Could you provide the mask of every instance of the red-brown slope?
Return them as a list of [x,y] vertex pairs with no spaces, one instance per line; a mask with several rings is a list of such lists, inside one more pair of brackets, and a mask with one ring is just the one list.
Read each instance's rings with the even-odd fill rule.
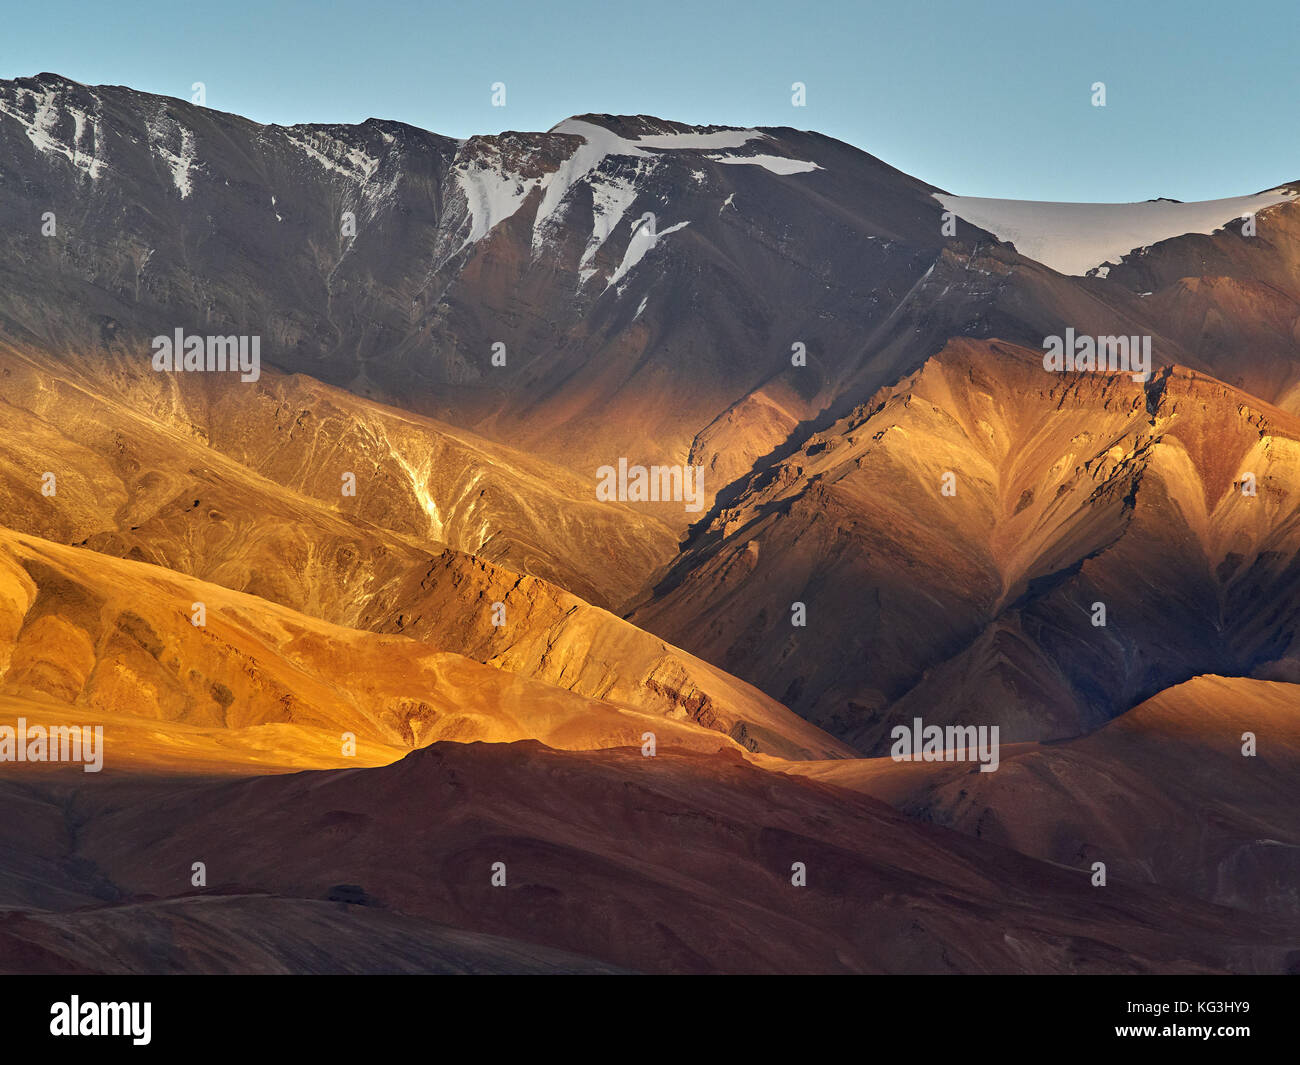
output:
[[[1061,743],[1003,748],[999,769],[988,774],[959,763],[903,763],[884,758],[849,762],[792,764],[787,770],[862,791],[890,802],[904,812],[1049,861],[1075,866],[1103,860],[1112,875],[1156,884],[1217,903],[1292,917],[1300,916],[1300,684],[1202,676],[1158,694],[1091,735]],[[1243,755],[1246,733],[1254,736],[1256,756]]]
[[[527,744],[436,744],[383,769],[309,773],[226,783],[106,781],[104,786],[49,785],[49,800],[77,809],[76,868],[97,870],[123,897],[266,893],[302,899],[322,899],[340,882],[356,886],[375,904],[414,917],[572,951],[630,968],[686,972],[1085,972],[1285,969],[1300,950],[1300,927],[1222,909],[1112,877],[1107,888],[1092,888],[1087,868],[1063,869],[942,828],[916,824],[875,800],[840,788],[761,770],[734,756],[664,750],[648,759],[637,750],[567,753]],[[197,892],[189,882],[193,861],[206,862],[207,888]],[[793,862],[806,863],[807,887],[791,884]],[[491,885],[496,862],[505,863],[505,886]]]

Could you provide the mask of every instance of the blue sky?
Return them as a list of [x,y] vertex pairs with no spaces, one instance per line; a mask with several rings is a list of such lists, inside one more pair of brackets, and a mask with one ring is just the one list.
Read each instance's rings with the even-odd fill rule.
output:
[[[583,112],[648,113],[694,123],[796,126],[841,138],[923,179],[959,194],[1034,199],[1129,202],[1163,195],[1188,201],[1248,193],[1300,178],[1296,109],[1300,96],[1300,0],[1243,0],[1232,4],[1166,0],[801,2],[684,0],[436,3],[226,0],[188,5],[139,0],[7,4],[0,50],[0,78],[52,71],[92,84],[113,83],[188,99],[193,81],[205,82],[209,106],[280,124],[394,118],[451,135],[548,128],[568,116]],[[791,106],[791,84],[806,83],[807,107]],[[492,83],[506,83],[506,107],[491,107]],[[1091,106],[1091,85],[1106,84],[1107,107]]]

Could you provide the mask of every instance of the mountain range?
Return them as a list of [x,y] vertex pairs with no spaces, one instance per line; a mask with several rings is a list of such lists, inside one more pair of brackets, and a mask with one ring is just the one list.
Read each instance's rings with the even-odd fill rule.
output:
[[[279,971],[1054,972],[1299,971],[1300,513],[1300,181],[1202,203],[1050,204],[969,198],[932,187],[845,143],[794,128],[695,127],[647,116],[576,115],[547,131],[452,139],[396,122],[273,127],[173,99],[46,74],[0,83],[0,723],[103,724],[105,768],[1,763],[0,970],[28,972]],[[999,730],[999,768],[891,758],[895,728],[915,722]],[[260,339],[259,374],[157,371],[151,354],[173,333]],[[699,471],[702,503],[600,498],[598,471],[621,463]],[[1064,335],[1146,343],[1147,372],[1049,371],[1044,349]]]

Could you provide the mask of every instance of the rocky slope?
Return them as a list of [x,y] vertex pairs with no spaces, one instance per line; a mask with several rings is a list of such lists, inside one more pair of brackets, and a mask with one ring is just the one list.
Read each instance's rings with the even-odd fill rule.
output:
[[[1300,466],[1300,420],[1203,374],[1175,367],[1142,384],[1123,374],[1047,374],[1038,353],[995,342],[955,341],[916,374],[891,387],[752,480],[732,504],[715,513],[632,621],[674,640],[689,638],[702,656],[745,678],[867,753],[885,753],[891,725],[918,716],[937,724],[999,724],[1004,742],[1069,737],[1094,728],[1156,692],[1206,670],[1232,675],[1293,674],[1300,654],[1300,499],[1293,472]],[[794,603],[805,604],[806,626],[795,625]],[[1243,493],[1247,473],[1254,476],[1255,495]]]

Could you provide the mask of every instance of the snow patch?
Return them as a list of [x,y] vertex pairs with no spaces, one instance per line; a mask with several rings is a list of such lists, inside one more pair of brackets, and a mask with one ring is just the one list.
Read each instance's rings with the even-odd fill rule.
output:
[[[166,113],[165,109],[161,109],[146,120],[146,130],[151,151],[165,163],[171,172],[173,183],[183,201],[192,194],[193,186],[191,174],[196,161],[195,140],[194,133]],[[175,145],[176,151],[168,146]]]
[[823,169],[817,163],[761,154],[750,156],[710,156],[711,161],[723,164],[745,164],[758,165],[775,174],[783,176]]
[[191,173],[195,160],[195,138],[191,131],[182,127],[181,132],[181,147],[179,155],[172,157],[168,161],[172,171],[174,184],[183,200],[191,194],[193,189]]
[[754,129],[738,129],[709,133],[688,132],[642,137],[633,142],[637,147],[654,150],[711,150],[740,148],[752,140],[767,136]]
[[456,163],[455,171],[458,184],[466,200],[471,222],[470,231],[460,248],[481,240],[498,224],[513,215],[539,183],[539,179],[528,179],[476,162]]
[[642,260],[649,250],[657,245],[664,237],[689,225],[689,221],[684,221],[654,234],[649,226],[639,225],[633,234],[625,251],[621,264],[608,281],[602,293],[619,282]]

